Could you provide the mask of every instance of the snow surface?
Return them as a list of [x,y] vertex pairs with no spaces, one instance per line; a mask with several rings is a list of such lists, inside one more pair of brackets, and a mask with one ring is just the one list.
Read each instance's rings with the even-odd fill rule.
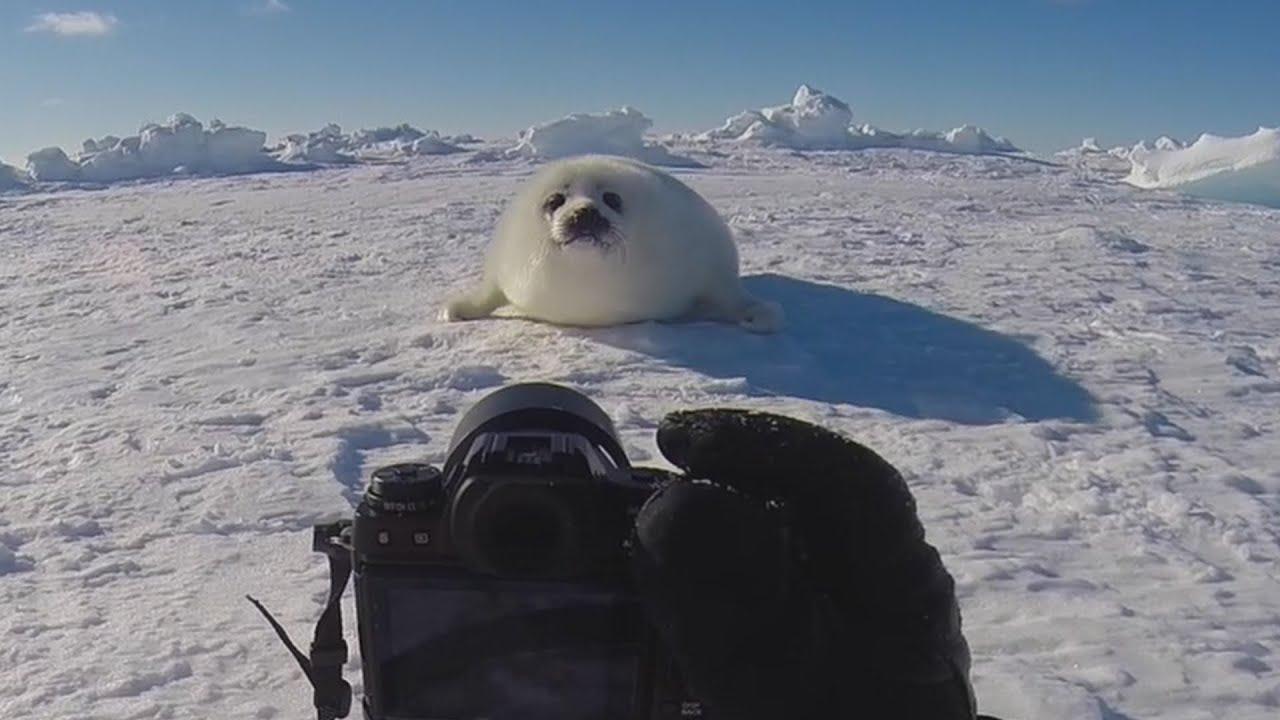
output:
[[1133,167],[1126,181],[1135,186],[1147,189],[1174,189],[1190,195],[1280,207],[1280,128],[1259,128],[1254,134],[1242,137],[1226,138],[1205,133],[1191,146],[1181,147],[1166,137],[1157,142],[1154,150],[1141,144],[1128,154]]
[[609,154],[634,158],[654,165],[667,166],[696,166],[696,161],[672,153],[661,144],[645,140],[644,134],[652,125],[652,120],[631,106],[616,110],[598,114],[576,113],[557,120],[532,126],[521,132],[517,144],[503,153],[501,157],[545,160],[583,154]]
[[919,130],[904,134],[893,133],[868,125],[852,125],[853,112],[845,102],[807,85],[801,85],[788,105],[745,111],[727,119],[721,127],[703,133],[696,137],[705,141],[723,140],[802,150],[858,150],[874,148],[901,148],[965,154],[1012,154],[1022,152],[1006,139],[989,135],[985,130],[967,124],[944,133]]
[[[460,411],[504,382],[545,379],[581,388],[610,411],[635,462],[663,464],[652,438],[656,421],[668,410],[729,404],[788,413],[833,427],[874,447],[907,475],[930,536],[956,577],[982,710],[1013,720],[1272,720],[1280,703],[1280,469],[1280,278],[1279,211],[1141,191],[1073,169],[1004,158],[883,151],[807,155],[727,144],[697,157],[711,167],[679,174],[723,213],[737,233],[750,291],[784,304],[790,324],[781,334],[761,337],[716,324],[630,326],[586,331],[512,320],[440,324],[433,313],[447,295],[478,277],[481,254],[503,205],[534,169],[522,160],[469,164],[464,156],[424,157],[396,164],[4,196],[0,210],[0,638],[0,718],[308,718],[310,687],[242,594],[257,594],[299,638],[306,638],[327,590],[325,561],[310,552],[310,524],[349,514],[364,476],[381,462],[418,459],[439,462]],[[360,685],[358,656],[346,676]]]

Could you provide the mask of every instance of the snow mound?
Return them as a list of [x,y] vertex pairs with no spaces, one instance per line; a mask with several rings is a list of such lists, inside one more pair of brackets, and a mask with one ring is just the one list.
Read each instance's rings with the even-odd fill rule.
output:
[[[288,135],[282,144],[273,150],[274,156],[282,162],[300,164],[340,165],[368,161],[386,160],[423,155],[441,155],[463,152],[463,149],[433,130],[424,131],[405,123],[392,127],[381,127],[358,130],[345,135],[339,125],[331,123],[318,131],[307,134]],[[475,142],[468,134],[466,140]]]
[[406,150],[407,154],[418,155],[439,155],[456,153],[465,151],[452,142],[441,137],[434,130],[413,141]]
[[1143,189],[1174,189],[1187,194],[1202,197],[1280,207],[1280,128],[1261,128],[1249,136],[1226,138],[1204,133],[1193,145],[1181,147],[1174,141],[1162,137],[1154,149],[1140,143],[1128,155],[1131,171],[1125,182]]
[[22,172],[16,168],[0,162],[0,192],[22,189],[26,188],[26,184]]
[[[1123,146],[1119,146],[1108,149],[1102,148],[1094,137],[1085,137],[1079,146],[1058,151],[1053,155],[1066,160],[1105,156],[1126,159],[1131,149]],[[1176,143],[1178,142],[1167,137],[1161,137],[1156,143]]]
[[520,133],[517,144],[502,154],[509,158],[521,157],[543,160],[586,154],[605,154],[629,157],[656,165],[679,166],[697,166],[696,160],[672,154],[665,146],[644,140],[644,135],[653,122],[641,112],[630,106],[600,114],[575,113],[558,120],[532,126]]
[[964,154],[1000,154],[1022,152],[1005,138],[991,135],[981,128],[965,125],[943,133],[921,130],[905,134],[892,133],[869,125],[852,125],[853,115],[848,103],[808,85],[801,85],[788,105],[745,111],[727,119],[722,126],[695,136],[700,141],[723,140],[800,150],[858,150],[874,148],[902,148]]
[[[1132,148],[1121,146],[1105,149],[1092,136],[1083,139],[1079,146],[1055,152],[1054,156],[1066,164],[1079,168],[1101,172],[1110,175],[1123,175],[1129,171],[1128,156]],[[1177,142],[1165,137],[1160,141]]]
[[83,144],[81,153],[74,160],[58,147],[46,148],[32,153],[27,160],[29,174],[38,181],[86,181],[103,183],[183,174],[204,175],[227,175],[274,169],[277,165],[264,151],[266,133],[248,128],[228,126],[217,120],[212,121],[206,129],[200,121],[185,113],[178,113],[162,124],[149,123],[142,127],[137,135],[120,138],[109,136],[96,140],[88,139]]
[[1079,148],[1078,149],[1081,154],[1099,154],[1104,152],[1097,144],[1096,138],[1090,137],[1083,139]]
[[274,157],[283,162],[297,164],[310,164],[333,165],[354,163],[358,161],[350,152],[349,137],[343,134],[339,125],[331,123],[317,131],[305,134],[292,134],[287,136],[282,144],[273,150]]
[[394,127],[383,127],[359,130],[353,133],[350,139],[350,149],[356,156],[375,156],[394,157],[421,155],[438,155],[462,152],[463,149],[446,140],[435,130],[423,131],[405,123]]
[[900,147],[912,149],[963,154],[1009,154],[1022,152],[1004,137],[990,135],[984,129],[970,125],[964,125],[943,133],[921,130],[916,130],[904,136],[898,136],[866,126],[853,132],[854,143],[865,142],[865,147]]
[[70,159],[60,147],[47,147],[32,153],[28,155],[27,162],[28,173],[34,180],[42,182],[53,181],[73,181],[79,178],[80,168],[78,164]]
[[708,139],[726,139],[738,141],[754,141],[768,145],[776,145],[801,149],[846,149],[849,144],[849,131],[853,116],[850,107],[839,99],[806,85],[800,85],[789,105],[766,108],[756,111],[749,110],[727,119],[723,126],[704,134]]
[[351,136],[351,143],[357,147],[376,146],[384,144],[398,145],[407,145],[424,136],[426,133],[406,123],[391,127],[381,127],[356,130]]

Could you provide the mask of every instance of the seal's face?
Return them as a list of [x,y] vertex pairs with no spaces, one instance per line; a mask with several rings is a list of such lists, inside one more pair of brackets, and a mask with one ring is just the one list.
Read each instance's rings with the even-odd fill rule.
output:
[[617,179],[595,173],[581,173],[574,176],[554,179],[546,185],[541,201],[540,210],[549,230],[551,243],[562,249],[591,248],[609,251],[627,242],[627,216],[628,204],[624,194],[626,190]]

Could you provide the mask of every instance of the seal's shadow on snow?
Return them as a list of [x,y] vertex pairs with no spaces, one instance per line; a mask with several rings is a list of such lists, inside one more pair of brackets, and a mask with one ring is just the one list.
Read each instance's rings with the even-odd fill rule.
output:
[[777,335],[753,335],[733,327],[711,324],[644,324],[587,331],[591,337],[611,345],[637,351],[720,379],[745,378],[751,392],[878,408],[904,417],[941,419],[967,424],[994,424],[1018,418],[1035,421],[1056,418],[1086,422],[1097,418],[1092,396],[1080,385],[1056,373],[1052,366],[1020,342],[971,323],[890,298],[772,274],[744,277],[744,285],[751,294],[780,303],[786,312],[786,327]]

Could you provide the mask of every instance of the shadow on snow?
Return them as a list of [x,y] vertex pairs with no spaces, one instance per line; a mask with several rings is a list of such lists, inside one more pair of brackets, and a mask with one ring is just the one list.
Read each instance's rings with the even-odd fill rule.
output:
[[588,336],[613,346],[629,349],[718,378],[744,378],[753,392],[878,408],[904,417],[941,419],[966,424],[995,424],[1019,417],[1033,421],[1057,418],[1088,423],[1097,417],[1092,397],[1082,386],[1058,374],[1051,365],[1020,342],[971,323],[890,298],[772,274],[744,277],[744,285],[751,294],[781,303],[787,315],[786,327],[777,335],[753,335],[730,326],[715,324],[644,324],[581,331]]

